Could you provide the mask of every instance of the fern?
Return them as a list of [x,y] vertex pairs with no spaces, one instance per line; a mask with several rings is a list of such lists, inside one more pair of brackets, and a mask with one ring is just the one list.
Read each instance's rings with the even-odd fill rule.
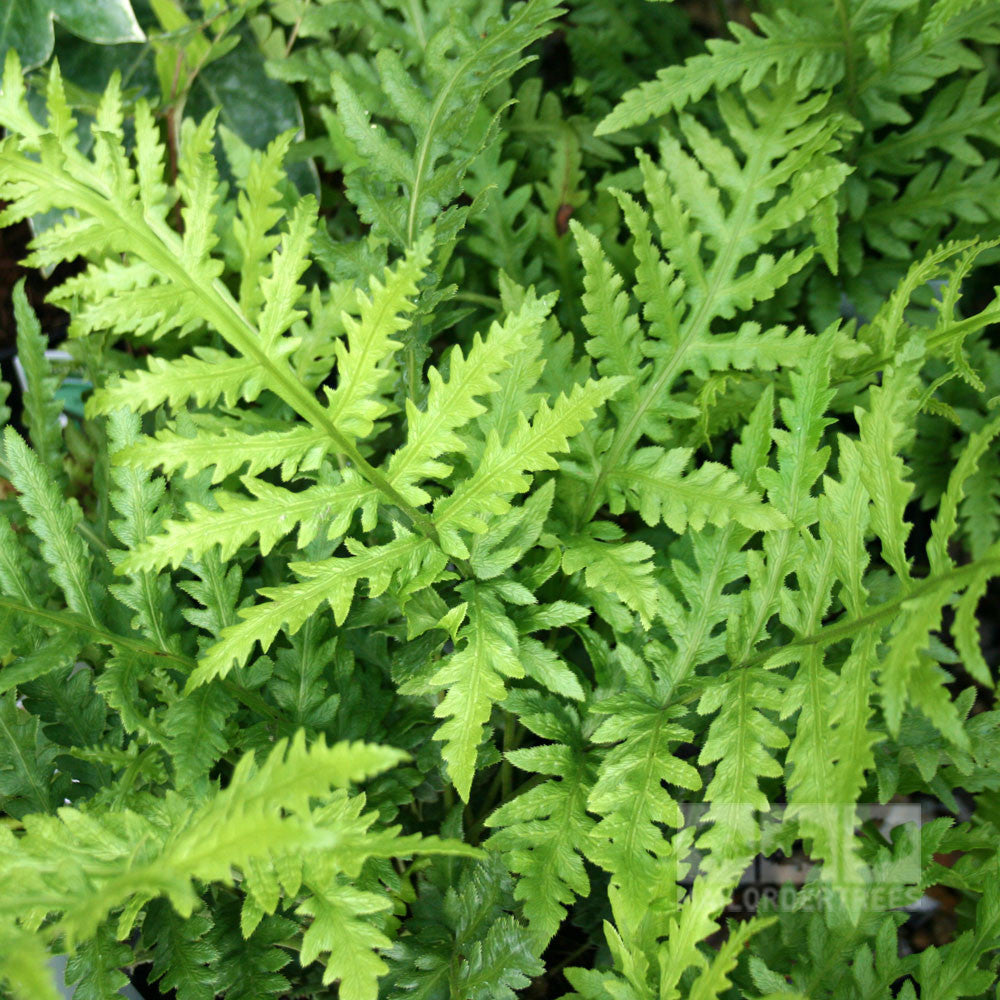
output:
[[[593,783],[593,772],[587,756],[578,715],[555,700],[524,693],[525,704],[515,706],[521,722],[539,736],[555,742],[538,747],[510,750],[507,758],[522,770],[556,776],[558,781],[546,781],[503,805],[489,817],[488,824],[500,828],[487,842],[496,850],[503,851],[510,870],[520,875],[514,895],[524,901],[524,911],[539,951],[551,938],[566,915],[566,907],[578,896],[586,897],[590,891],[590,881],[583,860],[590,853],[589,844],[594,825],[586,810],[587,797]],[[514,710],[516,694],[508,697],[509,710]]]
[[[230,786],[192,807],[176,796],[162,803],[167,828],[131,812],[89,818],[70,809],[38,823],[33,832],[17,841],[7,832],[3,854],[4,880],[19,887],[4,900],[6,919],[15,919],[27,900],[30,908],[59,915],[47,932],[49,937],[63,936],[70,945],[76,938],[89,936],[113,909],[135,899],[140,904],[163,894],[184,918],[190,915],[197,899],[192,880],[230,882],[234,865],[255,872],[254,861],[267,865],[271,852],[278,850],[319,850],[340,840],[328,826],[324,835],[323,812],[310,810],[309,800],[398,762],[399,755],[382,748],[340,745],[328,748],[318,743],[307,749],[301,737],[287,745],[282,741],[258,768],[248,756],[235,771]],[[72,875],[64,868],[64,876],[76,886],[70,898],[44,888],[53,869],[73,856]],[[352,846],[341,843],[339,855],[350,871],[366,851],[364,837]],[[137,910],[127,906],[118,926],[118,934],[127,934]],[[389,849],[389,841],[372,838],[371,845],[375,854]],[[212,953],[204,950],[191,961],[201,966],[211,961]],[[370,935],[358,947],[358,954],[380,943]],[[131,850],[131,838],[140,837],[144,845],[138,855]],[[172,975],[184,976],[183,967],[170,958]],[[51,845],[57,845],[63,861],[51,853]],[[319,904],[311,904],[304,909],[310,916]],[[330,979],[341,976],[334,963]],[[103,860],[87,858],[98,850]],[[312,961],[323,948],[317,948],[307,960]],[[411,849],[401,841],[400,851]],[[190,923],[182,933],[191,934]]]
[[[750,108],[763,127],[750,133],[745,113],[733,99],[722,106],[734,138],[755,136],[742,167],[731,151],[725,152],[726,172],[720,175],[733,200],[729,223],[719,209],[720,194],[699,159],[724,155],[724,148],[691,119],[684,128],[695,155],[687,154],[675,139],[664,138],[663,161],[675,165],[669,175],[644,159],[643,172],[656,223],[665,239],[680,247],[675,266],[660,259],[653,244],[648,217],[631,197],[622,194],[622,208],[634,239],[637,288],[650,336],[643,338],[634,322],[618,328],[627,305],[592,240],[579,236],[588,285],[588,349],[598,360],[599,371],[630,379],[630,399],[617,417],[615,430],[579,515],[587,518],[606,496],[618,511],[623,507],[614,477],[628,478],[626,462],[641,435],[662,440],[664,419],[685,416],[682,406],[671,405],[670,394],[675,381],[688,369],[701,374],[732,363],[723,353],[714,361],[712,325],[716,319],[732,319],[738,310],[748,308],[756,297],[768,297],[806,263],[812,250],[789,251],[779,258],[762,253],[750,270],[740,273],[741,263],[783,227],[793,224],[836,187],[844,171],[827,157],[838,126],[834,117],[817,131],[806,124],[823,103],[798,103],[790,94],[772,103],[760,99]],[[671,459],[660,448],[638,453],[645,468],[655,467],[648,490],[638,489],[641,510],[651,518],[665,509],[677,525],[685,501],[672,498],[666,483],[677,478],[677,456]],[[768,335],[749,333],[731,335],[739,346],[740,366],[775,366]],[[794,153],[816,170],[816,183],[784,192],[783,162]],[[696,519],[725,518],[723,497],[732,499],[722,481],[703,471],[690,485],[708,486],[720,499],[693,513]],[[688,212],[695,212],[712,259],[707,268],[700,257],[701,232],[692,232]],[[731,515],[774,525],[776,519],[736,506]],[[795,340],[775,331],[789,362],[794,358]]]
[[[334,77],[333,88],[339,114],[339,125],[362,165],[349,173],[348,194],[357,205],[362,218],[376,227],[376,232],[400,246],[408,246],[436,219],[442,236],[457,229],[465,212],[456,206],[445,212],[461,191],[463,177],[484,136],[474,114],[485,96],[523,65],[522,51],[546,32],[546,23],[560,11],[553,3],[530,0],[513,8],[506,19],[493,18],[476,31],[459,20],[443,25],[424,45],[433,56],[426,61],[426,80],[414,80],[394,50],[385,48],[375,58],[382,93],[387,97],[394,117],[406,125],[411,137],[402,142],[385,133],[371,118],[347,78]],[[378,172],[368,164],[380,164]],[[432,99],[422,88],[429,87]]]
[[[338,995],[351,999],[508,1000],[523,993],[600,1000],[984,996],[994,985],[997,947],[998,716],[990,610],[999,573],[997,302],[988,274],[997,254],[995,4],[777,3],[730,27],[708,5],[416,0],[394,4],[298,2],[221,8],[194,22],[161,3],[139,13],[150,46],[103,59],[61,37],[63,65],[23,72],[11,41],[0,94],[0,223],[31,226],[27,281],[12,290],[20,387],[0,391],[0,755],[0,993],[51,998],[50,956],[59,956],[80,998],[112,995],[136,972],[182,1000]],[[300,131],[240,123],[245,94],[200,107],[194,82],[223,49],[234,74],[266,66],[304,101]],[[911,916],[947,897],[955,934],[928,945]],[[758,899],[770,863],[788,883]],[[45,351],[67,329],[60,361]]]

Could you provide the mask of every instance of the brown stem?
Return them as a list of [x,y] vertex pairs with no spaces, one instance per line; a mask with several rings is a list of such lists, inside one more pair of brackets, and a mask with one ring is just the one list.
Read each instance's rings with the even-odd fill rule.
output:
[[288,57],[297,38],[302,22],[302,17],[298,17],[293,26],[285,48],[285,57]]

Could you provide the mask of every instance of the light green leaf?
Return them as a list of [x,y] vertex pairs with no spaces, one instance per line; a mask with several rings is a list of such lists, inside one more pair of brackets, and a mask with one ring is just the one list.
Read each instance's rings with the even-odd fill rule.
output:
[[435,716],[446,720],[438,728],[434,738],[445,743],[443,753],[451,779],[463,800],[468,801],[479,745],[493,706],[506,696],[505,678],[522,678],[525,672],[517,656],[518,645],[516,629],[489,588],[476,584],[467,584],[460,590],[468,603],[468,621],[459,634],[460,648],[445,660],[430,680],[433,686],[447,689],[445,696],[435,710]]

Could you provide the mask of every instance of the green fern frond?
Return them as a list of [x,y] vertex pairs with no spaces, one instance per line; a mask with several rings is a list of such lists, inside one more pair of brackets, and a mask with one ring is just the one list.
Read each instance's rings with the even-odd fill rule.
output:
[[443,570],[446,557],[436,552],[430,543],[416,535],[403,533],[394,540],[383,545],[366,548],[358,544],[353,545],[349,556],[332,558],[319,562],[293,562],[290,567],[300,578],[301,582],[280,587],[262,589],[259,594],[267,600],[241,612],[242,621],[223,630],[219,641],[204,654],[188,681],[188,691],[216,677],[224,677],[235,664],[243,665],[258,641],[266,649],[283,626],[292,634],[325,602],[329,603],[338,624],[343,622],[350,607],[356,585],[362,579],[369,579],[369,596],[382,594],[398,573],[404,580],[413,579],[427,562]]
[[968,738],[953,701],[944,697],[946,684],[951,677],[934,662],[927,649],[931,634],[939,628],[945,606],[956,601],[955,637],[970,672],[984,683],[993,684],[991,673],[983,658],[974,622],[975,610],[989,580],[1000,572],[997,544],[992,545],[980,558],[957,568],[947,544],[957,525],[956,511],[970,477],[1000,428],[995,420],[971,436],[953,470],[932,527],[926,551],[932,574],[919,582],[909,577],[902,581],[901,612],[880,669],[879,683],[889,731],[898,732],[904,707],[908,702],[921,710],[940,731],[960,747],[968,746]]
[[[490,17],[479,31],[461,17],[442,26],[428,41],[424,80],[414,79],[396,51],[386,48],[375,59],[383,94],[394,117],[410,132],[405,139],[397,138],[373,120],[351,81],[339,74],[332,80],[341,127],[362,165],[347,173],[347,191],[364,221],[371,223],[380,235],[401,247],[411,246],[461,193],[463,178],[483,139],[477,124],[477,112],[486,96],[527,62],[524,50],[550,30],[548,24],[560,11],[551,0],[530,0],[513,6],[506,17]],[[465,211],[451,208],[452,219],[439,226],[439,240],[458,225]]]
[[386,412],[386,404],[379,397],[392,373],[385,363],[402,344],[392,337],[408,325],[401,314],[412,313],[418,284],[429,262],[430,239],[425,235],[393,270],[387,269],[382,281],[372,278],[370,298],[359,292],[360,320],[345,315],[346,342],[337,344],[338,389],[328,393],[328,417],[341,433],[361,438],[370,434],[374,421]]
[[23,278],[13,288],[12,298],[17,329],[17,342],[18,358],[24,371],[26,386],[23,401],[23,419],[33,447],[44,467],[57,479],[63,476],[61,456],[62,436],[59,419],[63,407],[55,395],[58,384],[44,353],[49,343],[42,333],[38,319],[27,299]]
[[233,235],[241,255],[239,300],[241,309],[250,317],[255,317],[266,296],[261,283],[267,270],[266,263],[281,241],[281,237],[273,231],[283,217],[281,183],[285,181],[284,162],[294,137],[291,132],[286,132],[272,141],[263,152],[253,152],[241,192],[237,199],[237,215],[233,223]]
[[710,805],[702,820],[713,825],[700,837],[699,846],[718,856],[720,860],[747,859],[754,855],[760,830],[754,814],[769,809],[769,801],[758,785],[761,777],[780,777],[783,769],[773,753],[788,745],[788,736],[766,713],[778,711],[781,703],[781,679],[763,669],[747,667],[739,670],[733,678],[706,691],[698,703],[699,714],[718,713],[712,721],[698,759],[700,764],[715,764],[715,771],[706,788],[705,799]]
[[20,928],[9,919],[0,921],[0,979],[11,992],[13,1000],[58,1000],[62,994],[58,991],[51,971],[48,966],[49,954],[40,940],[34,935]]
[[481,534],[486,528],[484,514],[503,514],[510,509],[510,495],[526,491],[532,482],[526,473],[558,468],[552,454],[567,450],[569,438],[579,432],[596,411],[617,389],[618,383],[610,378],[574,386],[568,395],[561,395],[551,407],[543,401],[530,421],[523,414],[519,415],[517,427],[506,442],[501,442],[495,433],[491,434],[479,464],[472,476],[460,483],[451,495],[438,500],[434,507],[434,522],[447,552],[467,559],[469,552],[458,533],[461,529]]
[[[299,342],[282,334],[294,320],[295,284],[304,266],[304,248],[317,208],[306,199],[285,226],[285,250],[276,254],[263,285],[262,330],[246,316],[218,277],[222,263],[212,256],[217,180],[211,154],[212,118],[184,133],[177,187],[184,201],[185,232],[182,240],[138,200],[132,167],[121,146],[99,141],[93,162],[53,134],[40,136],[32,129],[21,142],[43,144],[51,153],[38,162],[22,154],[14,137],[0,151],[4,192],[12,202],[3,216],[8,222],[47,209],[74,209],[84,228],[75,230],[80,238],[68,244],[61,233],[37,239],[32,263],[43,265],[73,254],[92,252],[102,261],[64,285],[62,293],[91,303],[95,313],[78,310],[81,331],[135,324],[157,332],[208,323],[238,355],[255,360],[266,375],[268,387],[327,440],[325,447],[349,458],[363,476],[406,512],[423,532],[435,532],[428,519],[408,505],[363,458],[352,441],[357,431],[368,433],[374,413],[383,413],[383,404],[365,397],[383,384],[384,369],[379,369],[399,324],[395,314],[406,307],[426,257],[429,233],[387,278],[388,285],[373,282],[374,299],[362,298],[361,322],[349,327],[348,344],[339,351],[341,381],[325,407],[289,366],[288,357]],[[121,118],[120,94],[112,85],[105,95],[102,112],[113,132]],[[15,86],[4,91],[5,122],[21,122],[17,107],[24,93]],[[208,467],[207,456],[189,466]],[[131,259],[121,265],[122,252]],[[115,182],[106,184],[109,171]]]
[[97,389],[87,401],[86,414],[91,417],[108,413],[125,405],[137,412],[150,411],[165,403],[176,411],[190,400],[200,407],[221,398],[227,406],[235,406],[239,401],[254,402],[265,388],[266,374],[254,359],[233,358],[225,352],[203,346],[196,346],[191,355],[169,361],[155,356],[149,356],[146,370],[128,371],[119,379]]
[[[110,502],[121,517],[110,524],[111,531],[126,550],[133,550],[143,545],[162,528],[163,520],[161,505],[165,485],[163,480],[152,480],[137,469],[119,466],[112,470],[111,477],[114,486]],[[132,625],[163,649],[177,649],[176,640],[170,635],[165,615],[171,608],[169,581],[147,571],[150,567],[144,567],[134,574],[128,583],[112,585],[108,590],[122,602],[137,613]],[[135,414],[116,409],[109,417],[109,450],[116,451],[133,443],[140,437],[140,420]],[[118,568],[127,556],[118,549],[108,553],[112,563]]]
[[689,792],[697,792],[703,783],[697,769],[674,754],[678,745],[691,739],[692,732],[677,721],[684,711],[675,706],[664,707],[667,685],[628,647],[618,646],[618,656],[624,659],[632,681],[627,691],[595,703],[594,711],[604,717],[593,736],[595,743],[614,744],[602,757],[596,782],[588,798],[588,809],[602,817],[593,832],[594,844],[590,851],[595,861],[611,873],[612,880],[626,894],[640,899],[646,887],[658,881],[657,863],[673,857],[673,850],[661,827],[681,828],[688,821],[667,785]]
[[[899,452],[912,436],[912,423],[916,413],[919,382],[917,373],[921,360],[918,344],[913,344],[908,354],[900,353],[898,363],[886,373],[882,386],[874,386],[870,391],[871,406],[856,413],[859,421],[862,483],[872,500],[872,525],[882,544],[884,558],[893,567],[905,591],[911,583],[911,567],[904,548],[911,527],[903,515],[913,487],[905,479],[905,466]],[[893,665],[898,657],[891,656],[884,666],[884,682],[899,694],[903,688],[896,686],[895,677],[901,677],[902,667],[897,670]],[[894,707],[889,712],[889,726],[897,726],[901,704],[897,698],[891,698]]]
[[408,501],[416,505],[427,503],[431,497],[416,485],[421,480],[431,478],[444,479],[452,472],[452,467],[437,460],[439,455],[464,451],[465,444],[455,431],[484,412],[485,408],[476,398],[496,391],[499,387],[493,376],[509,366],[510,360],[518,354],[527,339],[536,334],[554,302],[553,295],[538,299],[529,294],[521,308],[502,324],[494,323],[484,340],[476,336],[466,358],[456,346],[449,358],[449,377],[445,383],[435,368],[428,370],[429,387],[426,408],[420,411],[411,400],[407,400],[407,439],[405,444],[391,456],[385,477]]
[[[620,198],[626,221],[633,234],[637,264],[635,292],[649,327],[645,338],[634,321],[623,322],[626,303],[593,241],[581,238],[580,248],[587,276],[585,304],[599,311],[585,321],[595,341],[588,348],[601,365],[610,365],[632,378],[619,409],[616,431],[604,452],[582,513],[589,517],[608,493],[611,477],[624,475],[624,463],[643,434],[657,442],[668,438],[671,421],[697,412],[670,398],[676,384],[687,371],[704,378],[719,365],[770,370],[780,361],[793,365],[804,362],[809,343],[801,335],[744,326],[728,338],[711,331],[719,319],[729,320],[760,298],[769,297],[807,263],[813,249],[790,250],[777,257],[761,250],[786,227],[793,227],[821,201],[835,192],[848,171],[831,157],[839,146],[840,120],[828,114],[816,125],[827,101],[823,96],[800,102],[789,89],[771,100],[758,92],[747,96],[745,106],[730,94],[720,95],[720,109],[738,153],[710,135],[693,119],[681,118],[680,129],[691,150],[690,154],[668,134],[661,139],[661,168],[642,158],[644,187],[662,243],[669,246],[680,277],[653,249],[650,220],[630,195]],[[788,184],[795,172],[811,180]],[[638,365],[641,355],[651,360]]]
[[[309,806],[312,800],[331,798],[331,790],[361,781],[398,763],[403,755],[392,749],[358,743],[327,746],[321,741],[307,746],[301,733],[290,743],[281,740],[259,765],[247,754],[238,764],[226,789],[193,803],[172,795],[163,802],[167,827],[130,812],[85,814],[65,808],[58,817],[38,818],[27,836],[3,844],[0,863],[5,883],[18,888],[6,897],[1,908],[6,921],[29,899],[31,909],[58,917],[46,932],[46,937],[62,936],[67,945],[90,935],[111,910],[131,901],[119,925],[119,934],[127,934],[140,904],[163,894],[182,916],[189,916],[199,901],[192,881],[231,883],[233,867],[253,872],[258,861],[266,863],[271,851],[318,850],[338,843],[335,821],[331,826],[322,809]],[[406,838],[391,847],[391,836],[372,835],[372,848],[376,853],[395,850],[405,854],[416,849],[417,840]],[[74,876],[72,893],[54,893],[45,886],[56,868]],[[429,842],[430,849],[451,850],[453,845]],[[363,838],[356,846],[363,854],[366,844]]]
[[327,954],[323,979],[325,986],[339,980],[338,995],[348,1000],[370,1000],[377,995],[377,981],[389,968],[376,953],[376,949],[385,950],[392,942],[372,923],[363,918],[367,915],[387,909],[391,904],[388,899],[347,885],[334,884],[313,895],[298,908],[298,912],[314,918],[302,939],[301,960],[308,965],[322,954]]
[[[0,799],[5,813],[16,817],[29,813],[49,813],[53,806],[54,763],[59,751],[55,744],[46,738],[37,717],[18,706],[15,691],[0,695]],[[7,918],[17,917],[17,913],[8,913]]]
[[574,898],[589,896],[590,883],[582,858],[588,854],[594,822],[587,814],[587,799],[594,780],[593,769],[587,757],[576,713],[553,699],[527,692],[512,692],[504,703],[528,729],[540,737],[554,742],[506,752],[507,759],[522,771],[553,776],[500,806],[487,820],[487,826],[498,828],[487,842],[487,848],[503,852],[509,868],[520,875],[514,897],[522,901],[537,952],[542,950],[557,930]]
[[371,494],[370,488],[349,472],[343,482],[327,485],[316,484],[296,493],[250,476],[240,477],[249,497],[220,490],[213,491],[210,495],[217,508],[213,510],[190,502],[185,520],[168,520],[162,524],[163,533],[134,544],[119,571],[128,572],[180,565],[187,556],[198,560],[218,544],[221,557],[226,560],[257,534],[260,552],[266,555],[281,538],[298,528],[297,547],[303,549],[322,532],[332,539],[344,534],[354,513]]
[[93,625],[98,621],[97,608],[91,586],[93,575],[90,557],[75,527],[82,515],[77,503],[62,496],[49,471],[44,468],[41,460],[9,426],[4,433],[4,458],[14,485],[20,493],[18,501],[28,518],[34,534],[39,540],[42,555],[48,565],[51,578],[62,589],[68,607]]
[[[814,853],[825,860],[824,875],[837,890],[845,892],[844,905],[856,917],[865,874],[854,840],[855,804],[860,789],[859,778],[872,763],[871,746],[875,738],[866,731],[870,677],[864,666],[863,655],[873,651],[873,635],[868,631],[838,675],[826,665],[823,649],[805,647],[799,654],[799,668],[784,694],[783,716],[798,712],[795,733],[785,758],[789,796],[788,819],[797,819],[802,835],[812,839]],[[798,607],[788,607],[783,617],[799,636],[817,631],[831,601],[836,562],[834,547],[840,542],[828,537],[821,542],[809,541],[801,555],[802,567],[798,573]],[[854,514],[855,523],[864,530],[863,515]],[[866,497],[854,495],[865,509]],[[833,703],[838,707],[830,718],[829,706]]]
[[[718,854],[721,861],[745,856],[759,834],[754,812],[768,809],[768,800],[759,787],[759,777],[779,777],[783,770],[773,754],[788,744],[787,734],[770,718],[781,706],[785,679],[779,674],[749,663],[750,650],[766,635],[769,621],[782,604],[785,579],[803,556],[797,531],[816,522],[819,508],[811,490],[826,466],[829,450],[819,446],[828,419],[823,415],[834,393],[829,388],[829,357],[833,342],[833,328],[818,339],[804,372],[790,375],[794,395],[780,403],[786,429],[770,432],[777,443],[777,469],[760,468],[756,477],[768,492],[768,498],[794,526],[765,534],[761,553],[749,553],[746,566],[751,585],[744,595],[741,609],[727,625],[726,648],[737,669],[700,696],[698,713],[719,712],[711,724],[698,760],[704,764],[715,763],[715,772],[705,791],[705,801],[710,803],[704,822],[715,824],[699,839],[703,848]],[[759,449],[754,464],[766,453]]]
[[[996,839],[1000,729],[988,604],[1000,571],[1000,359],[991,346],[1000,303],[986,270],[998,253],[997,5],[965,0],[769,0],[766,12],[724,31],[696,5],[574,0],[564,18],[551,0],[281,3],[188,15],[158,0],[147,55],[91,99],[79,72],[29,72],[9,54],[0,95],[0,224],[31,225],[27,267],[70,276],[46,300],[69,314],[65,395],[85,384],[62,429],[46,341],[20,285],[14,299],[25,393],[2,442],[0,494],[0,994],[49,996],[48,956],[64,953],[80,1000],[111,996],[136,964],[180,1000],[269,1000],[332,990],[350,1000],[501,1000],[552,990],[565,962],[572,1000],[981,996],[991,988],[1000,932]],[[936,884],[959,896],[972,932],[901,957],[906,907]],[[747,865],[800,848],[810,873],[726,929],[733,904],[755,905]],[[867,809],[902,797],[973,810],[973,823],[904,823],[880,836]],[[236,113],[267,67],[311,105],[249,121]],[[136,96],[147,57],[161,92],[155,105]],[[21,21],[0,18],[0,49],[17,47]],[[191,117],[222,79],[223,108]],[[265,146],[255,128],[281,117],[285,132]]]
[[206,469],[213,469],[212,484],[217,483],[245,467],[245,476],[256,476],[267,469],[281,466],[284,478],[289,478],[300,468],[316,468],[322,458],[332,447],[329,436],[320,430],[301,423],[290,430],[266,430],[254,435],[235,428],[218,433],[197,431],[192,437],[166,427],[151,438],[144,438],[118,452],[114,459],[124,465],[148,469],[162,468],[168,474],[183,468],[189,478]]
[[609,487],[619,493],[612,502],[612,509],[625,506],[622,500],[627,498],[629,507],[637,510],[646,524],[653,526],[661,521],[679,535],[689,527],[696,532],[708,524],[723,526],[732,520],[752,530],[767,531],[788,525],[784,515],[765,506],[759,497],[743,487],[735,473],[718,463],[707,462],[685,476],[684,471],[692,456],[692,449],[684,448],[666,449],[650,447],[636,450],[622,468],[609,477]]
[[226,723],[238,705],[220,682],[203,685],[186,696],[178,699],[163,712],[162,723],[166,749],[171,756],[177,790],[188,790],[207,780],[209,772],[219,759],[225,756],[229,743],[224,730]]
[[756,920],[745,922],[731,933],[725,943],[713,957],[710,963],[701,970],[693,982],[689,994],[690,1000],[715,1000],[726,992],[732,985],[730,975],[735,968],[752,935],[762,930],[774,922],[776,918],[757,918]]
[[652,548],[644,542],[636,541],[632,542],[622,541],[623,532],[600,530],[601,524],[590,524],[586,532],[565,538],[562,560],[562,571],[571,575],[583,569],[587,586],[596,590],[608,592],[637,614],[647,629],[657,614],[658,591],[653,574]]
[[464,645],[444,661],[428,683],[448,691],[435,710],[436,717],[445,719],[434,736],[445,744],[442,751],[452,781],[464,802],[468,800],[484,725],[488,722],[494,704],[502,701],[506,695],[505,678],[521,678],[525,672],[518,658],[517,634],[513,624],[503,611],[502,605],[488,585],[470,583],[459,589],[468,604],[468,621],[458,636]]

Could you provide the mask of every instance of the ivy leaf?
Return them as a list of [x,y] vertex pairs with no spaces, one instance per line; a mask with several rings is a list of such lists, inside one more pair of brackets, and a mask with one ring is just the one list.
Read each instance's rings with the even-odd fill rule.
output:
[[144,41],[146,37],[138,23],[129,0],[51,0],[53,14],[60,24],[77,36],[91,42],[108,45]]
[[44,63],[52,53],[54,42],[53,19],[57,20],[72,33],[88,41],[103,44],[145,41],[145,36],[136,19],[129,0],[8,0],[5,11],[0,19],[0,60],[5,59],[8,48],[17,51],[25,68],[29,69]]

